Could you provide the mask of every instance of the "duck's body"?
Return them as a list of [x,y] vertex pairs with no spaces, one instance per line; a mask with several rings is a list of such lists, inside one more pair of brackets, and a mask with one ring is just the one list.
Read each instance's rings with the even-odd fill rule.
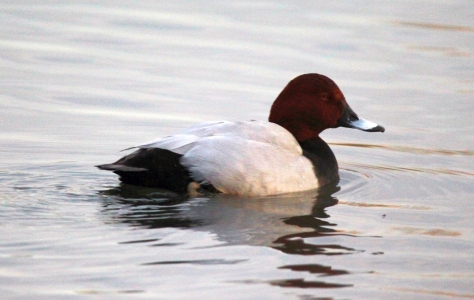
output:
[[[177,134],[137,146],[138,150],[113,164],[100,166],[101,169],[112,170],[119,174],[124,182],[149,186],[158,186],[185,193],[190,182],[195,181],[204,186],[212,186],[223,193],[247,195],[267,195],[301,191],[313,189],[337,179],[337,163],[332,152],[325,142],[319,139],[319,143],[324,143],[326,151],[321,153],[325,159],[317,159],[320,155],[305,156],[304,153],[311,153],[311,149],[303,149],[290,132],[275,123],[258,121],[230,122],[224,121],[199,124]],[[319,179],[316,171],[323,168],[331,172],[321,172]],[[145,173],[150,180],[140,179]],[[172,182],[166,183],[168,177]],[[158,175],[167,172],[166,176]]]
[[176,134],[137,146],[138,150],[114,163],[97,166],[101,169],[115,171],[123,182],[138,185],[166,188],[181,193],[187,192],[190,183],[197,182],[201,186],[225,193],[242,195],[259,196],[303,191],[317,188],[331,182],[338,180],[338,166],[335,156],[327,144],[318,136],[323,129],[341,126],[354,127],[367,131],[383,131],[382,127],[359,118],[349,107],[339,89],[332,80],[322,75],[314,74],[306,74],[298,77],[289,83],[272,106],[269,122],[259,121],[229,122],[209,122],[196,125]]

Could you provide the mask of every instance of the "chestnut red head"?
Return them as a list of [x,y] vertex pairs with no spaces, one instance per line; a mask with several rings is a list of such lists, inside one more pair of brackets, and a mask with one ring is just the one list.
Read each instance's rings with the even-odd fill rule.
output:
[[280,125],[292,133],[299,142],[313,138],[317,138],[322,131],[328,128],[335,128],[340,126],[354,128],[372,132],[377,131],[383,132],[384,128],[374,123],[370,122],[358,117],[352,110],[347,103],[341,91],[334,81],[323,75],[313,73],[301,75],[290,81],[277,98],[273,104],[270,112],[269,121]]

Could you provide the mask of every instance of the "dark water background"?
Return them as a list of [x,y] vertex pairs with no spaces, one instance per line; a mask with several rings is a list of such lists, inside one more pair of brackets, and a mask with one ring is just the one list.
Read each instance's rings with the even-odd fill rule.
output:
[[[472,1],[238,1],[68,1],[3,1],[0,5],[0,280],[1,299],[454,299],[474,299],[474,196],[473,47],[474,33]],[[289,79],[308,71],[324,74],[337,81],[351,106],[363,116],[386,127],[385,134],[371,134],[348,129],[329,130],[323,133],[339,160],[342,178],[340,185],[297,195],[251,199],[216,194],[190,199],[155,190],[120,185],[113,174],[96,170],[94,165],[113,161],[122,155],[119,150],[172,133],[200,121],[266,119],[272,102]]]

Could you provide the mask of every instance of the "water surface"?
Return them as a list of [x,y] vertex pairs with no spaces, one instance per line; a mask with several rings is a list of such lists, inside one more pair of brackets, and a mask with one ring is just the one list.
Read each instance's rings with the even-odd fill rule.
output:
[[[38,2],[4,1],[0,6],[0,110],[0,221],[3,229],[0,238],[0,288],[4,299],[80,299],[84,298],[223,299],[293,299],[474,299],[473,160],[474,150],[473,101],[473,30],[471,1],[408,1],[393,3],[374,1],[333,1],[327,4],[313,1],[234,2],[230,1],[193,2],[79,1],[42,1]],[[115,175],[94,169],[95,164],[111,162],[123,155],[120,150],[179,130],[200,121],[266,119],[272,102],[290,78],[309,72],[323,73],[336,81],[352,107],[363,116],[387,127],[385,134],[371,134],[348,129],[327,130],[323,135],[339,159],[341,182],[320,190],[292,195],[245,199],[233,196],[209,194],[191,198],[174,195],[166,191],[120,185]]]

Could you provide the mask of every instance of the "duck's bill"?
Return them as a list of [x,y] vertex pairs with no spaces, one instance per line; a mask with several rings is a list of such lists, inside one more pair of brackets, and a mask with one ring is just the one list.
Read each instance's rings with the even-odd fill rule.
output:
[[364,119],[358,116],[349,106],[350,105],[345,104],[344,110],[342,115],[338,121],[338,126],[357,129],[368,132],[383,132],[385,131],[384,127],[370,121]]

